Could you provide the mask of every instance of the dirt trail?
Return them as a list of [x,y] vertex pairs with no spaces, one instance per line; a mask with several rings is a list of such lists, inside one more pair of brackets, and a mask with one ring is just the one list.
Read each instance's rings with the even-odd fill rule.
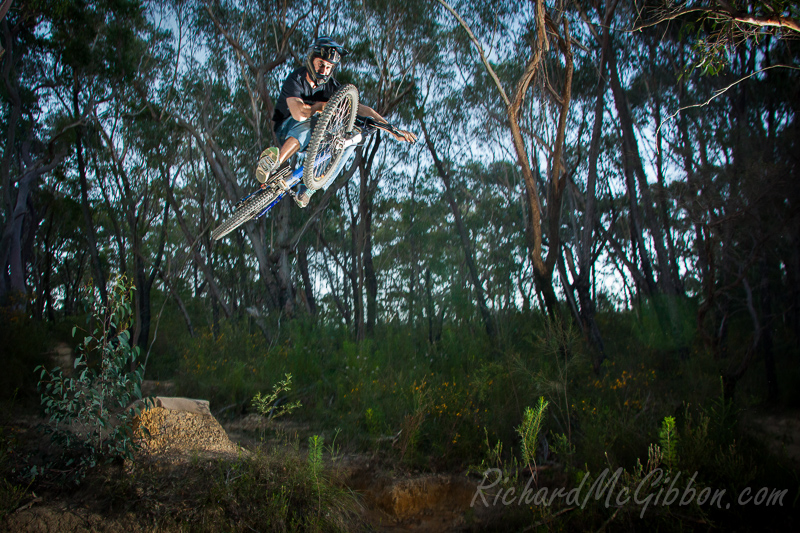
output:
[[355,472],[347,481],[351,489],[362,495],[366,510],[365,517],[374,528],[380,531],[402,531],[424,533],[467,530],[478,525],[481,517],[471,512],[470,504],[475,492],[475,484],[464,476],[430,474],[394,479],[366,468]]
[[[339,469],[340,477],[353,491],[361,496],[365,519],[375,531],[396,531],[426,533],[475,529],[482,519],[469,508],[477,485],[464,476],[423,474],[393,477],[378,466],[370,456],[352,455],[338,461],[334,468]],[[156,461],[165,465],[185,465],[197,460],[234,459],[240,454],[248,452],[247,447],[257,445],[264,435],[265,424],[262,418],[252,415],[229,422],[224,428],[210,412],[206,401],[157,396],[154,407],[143,413],[138,422],[141,448],[137,461]],[[122,517],[104,517],[93,509],[93,503],[76,497],[64,496],[50,501],[41,498],[29,499],[23,507],[12,513],[0,525],[0,530],[27,532],[82,532],[135,533],[146,530],[131,513]],[[308,433],[310,429],[288,422],[281,425],[283,433],[299,435]]]

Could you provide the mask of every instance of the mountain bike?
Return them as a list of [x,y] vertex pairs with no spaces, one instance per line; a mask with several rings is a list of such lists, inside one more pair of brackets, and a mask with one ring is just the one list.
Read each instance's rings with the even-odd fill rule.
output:
[[327,183],[337,171],[346,148],[365,142],[368,137],[380,128],[393,134],[400,131],[390,124],[378,122],[369,117],[357,116],[358,100],[358,89],[352,85],[345,85],[334,94],[325,106],[314,127],[305,156],[305,164],[293,170],[291,160],[281,165],[260,188],[247,195],[234,205],[232,214],[216,228],[212,231],[211,237],[215,242],[247,222],[262,217],[268,212],[286,195],[296,195],[292,188],[301,181],[311,190],[317,190]]

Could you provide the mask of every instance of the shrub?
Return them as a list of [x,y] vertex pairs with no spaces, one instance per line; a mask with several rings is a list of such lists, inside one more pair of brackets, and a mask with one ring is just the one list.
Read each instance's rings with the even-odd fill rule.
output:
[[539,437],[545,412],[548,406],[548,402],[541,396],[536,408],[526,407],[523,417],[522,424],[516,428],[516,430],[521,440],[521,457],[523,465],[536,465],[536,449],[539,441]]
[[255,395],[252,400],[252,405],[259,414],[269,420],[273,420],[290,413],[302,405],[299,400],[294,402],[281,404],[280,401],[285,398],[280,397],[281,393],[289,394],[291,392],[292,376],[290,373],[286,373],[285,378],[273,386],[272,392],[264,395],[260,392]]
[[[138,347],[131,347],[129,330],[133,287],[122,276],[113,281],[106,305],[91,302],[90,332],[80,329],[86,334],[78,349],[79,354],[74,363],[74,377],[66,377],[60,368],[49,371],[40,366],[35,370],[41,374],[38,387],[47,422],[42,428],[59,448],[60,456],[44,472],[51,473],[58,471],[62,482],[80,482],[88,469],[101,464],[132,457],[135,448],[133,421],[141,410],[133,401],[141,399],[141,386],[144,368],[130,369],[136,365]],[[31,472],[35,477],[40,471],[35,465]],[[89,355],[97,358],[96,362],[90,366]],[[73,337],[79,328],[73,328]]]

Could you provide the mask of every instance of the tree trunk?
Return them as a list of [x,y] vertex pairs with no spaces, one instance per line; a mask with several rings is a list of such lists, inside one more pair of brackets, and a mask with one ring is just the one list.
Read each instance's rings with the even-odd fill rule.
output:
[[428,324],[428,336],[429,342],[432,346],[435,340],[434,331],[434,316],[435,312],[432,294],[432,284],[430,268],[426,267],[424,274],[426,300],[425,305],[427,322]]
[[308,249],[304,244],[297,247],[297,253],[298,267],[299,267],[304,288],[305,300],[308,312],[312,315],[316,315],[317,307],[315,300],[312,282],[309,274],[308,257]]
[[151,304],[151,291],[156,277],[160,269],[166,243],[170,206],[169,202],[165,200],[164,205],[164,211],[162,219],[161,232],[159,238],[159,244],[150,274],[146,275],[145,266],[143,260],[137,259],[136,282],[137,289],[136,297],[140,299],[139,312],[138,320],[140,324],[138,341],[137,344],[143,354],[148,352],[148,345],[152,315]]
[[[370,176],[373,158],[361,158],[362,163],[360,169],[359,219],[360,256],[362,277],[360,278],[366,298],[366,304],[363,339],[373,334],[376,321],[377,307],[377,297],[378,285],[372,255],[372,218],[375,188],[371,185]],[[378,135],[371,151],[372,157],[377,151],[380,140]]]
[[[95,286],[99,289],[102,302],[104,306],[107,301],[106,279],[99,255],[96,232],[92,218],[88,195],[89,188],[82,144],[83,126],[77,126],[75,134],[75,147],[81,194],[81,207],[86,229],[85,235],[91,259],[92,269],[96,278]],[[81,116],[79,105],[79,95],[78,74],[72,73],[75,77],[73,87],[73,113],[76,120]]]
[[766,379],[767,383],[767,403],[774,404],[778,401],[780,395],[775,360],[773,332],[774,328],[774,322],[772,304],[772,288],[770,282],[771,269],[768,263],[765,259],[761,265],[760,301],[761,315],[763,323],[763,330],[760,349],[764,358]]
[[485,330],[490,339],[495,339],[495,329],[492,316],[487,305],[485,293],[478,272],[471,241],[461,216],[461,211],[455,200],[451,187],[451,181],[448,173],[437,153],[432,139],[427,130],[424,120],[420,119],[420,123],[423,131],[428,149],[431,154],[440,177],[445,187],[444,196],[454,217],[457,231],[460,239],[468,271],[468,276],[471,282]]
[[291,265],[289,255],[289,230],[290,212],[292,207],[292,203],[286,197],[277,207],[277,241],[279,257],[278,262],[278,284],[280,292],[280,306],[283,312],[289,317],[293,317],[295,313],[294,300],[294,287],[291,275]]
[[592,271],[595,260],[594,249],[596,216],[598,164],[605,106],[606,80],[608,72],[608,58],[610,38],[608,25],[614,10],[613,4],[606,9],[601,40],[601,48],[592,133],[588,156],[588,170],[586,188],[584,199],[584,221],[577,248],[578,257],[577,259],[578,267],[574,273],[574,286],[578,301],[579,317],[583,332],[593,349],[592,358],[592,365],[595,372],[599,372],[600,366],[606,357],[604,345],[595,317],[595,301],[591,293],[592,287]]

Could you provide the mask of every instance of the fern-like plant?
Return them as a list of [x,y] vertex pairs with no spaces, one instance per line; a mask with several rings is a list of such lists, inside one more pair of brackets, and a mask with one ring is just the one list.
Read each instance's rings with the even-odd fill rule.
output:
[[664,461],[669,469],[673,469],[677,467],[678,461],[678,433],[674,418],[670,416],[663,419],[659,435],[659,440],[661,447]]
[[540,397],[536,408],[527,407],[524,413],[522,424],[515,429],[521,438],[521,457],[523,465],[528,465],[535,464],[535,455],[540,432],[545,412],[549,404],[543,397]]
[[322,436],[314,435],[308,438],[309,445],[308,460],[308,467],[312,474],[316,479],[322,468],[323,463],[324,439]]

